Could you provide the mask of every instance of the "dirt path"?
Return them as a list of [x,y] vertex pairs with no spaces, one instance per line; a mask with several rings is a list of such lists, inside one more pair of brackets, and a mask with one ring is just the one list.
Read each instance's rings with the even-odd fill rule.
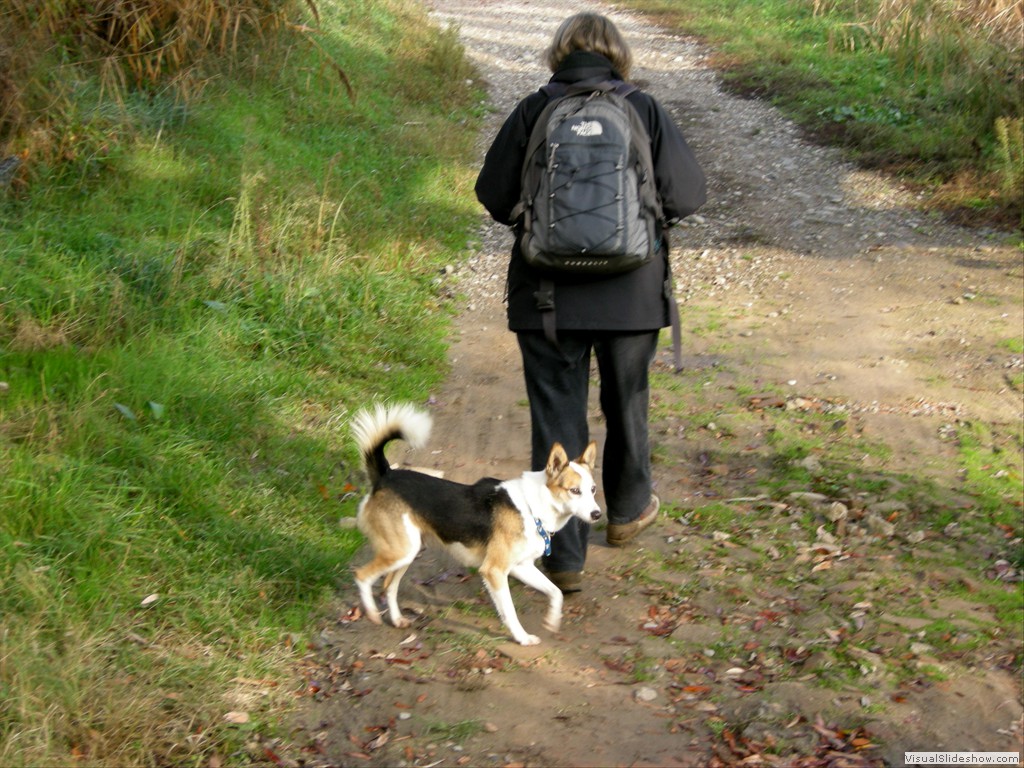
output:
[[[847,167],[834,153],[809,145],[767,106],[721,92],[699,46],[613,11],[636,50],[639,80],[672,111],[709,173],[712,201],[674,237],[673,267],[683,312],[688,371],[674,378],[659,360],[653,411],[658,492],[674,513],[632,550],[609,550],[595,531],[584,593],[567,601],[563,630],[530,650],[508,643],[478,579],[434,554],[423,554],[405,580],[403,605],[422,614],[414,629],[402,631],[361,622],[351,586],[339,596],[338,621],[325,627],[306,669],[309,699],[291,741],[305,765],[510,766],[897,765],[906,750],[1021,750],[1020,632],[998,618],[995,602],[1019,602],[1021,591],[998,537],[955,540],[957,515],[970,513],[954,463],[956,431],[969,421],[987,424],[995,440],[1020,441],[1022,360],[1007,342],[1024,329],[1021,255],[1002,235],[951,228],[915,210],[913,197],[878,177]],[[454,289],[464,296],[451,352],[452,374],[431,402],[436,427],[429,448],[391,459],[433,468],[456,480],[518,475],[528,454],[528,422],[517,352],[501,301],[509,234],[485,225],[465,264],[456,266]],[[537,55],[560,20],[578,9],[569,1],[434,0],[436,18],[459,24],[463,41],[488,83],[495,114],[484,143],[516,100],[545,80]],[[771,476],[778,428],[792,423],[812,433],[822,411],[839,412],[840,438],[889,445],[885,454],[865,450],[860,468],[880,481],[875,493],[836,487],[833,496],[768,495],[758,483]],[[944,529],[898,493],[902,471],[930,479],[952,517]],[[543,603],[519,587],[513,592],[526,628],[538,632]],[[602,439],[600,416],[594,408],[594,438]],[[814,472],[814,452],[802,461]]]

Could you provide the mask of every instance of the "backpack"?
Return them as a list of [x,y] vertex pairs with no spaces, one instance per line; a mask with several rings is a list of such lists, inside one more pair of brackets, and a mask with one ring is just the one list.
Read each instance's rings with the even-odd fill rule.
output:
[[548,276],[603,277],[630,271],[650,261],[657,251],[656,226],[663,214],[656,189],[649,137],[637,111],[624,98],[637,87],[620,81],[572,85],[550,84],[543,89],[552,97],[536,121],[528,143],[522,174],[522,198],[514,213],[523,217],[522,253],[527,263]]

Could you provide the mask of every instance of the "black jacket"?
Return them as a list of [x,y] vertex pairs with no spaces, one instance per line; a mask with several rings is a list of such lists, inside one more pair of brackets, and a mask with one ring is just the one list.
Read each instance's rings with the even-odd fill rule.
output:
[[[507,118],[488,151],[475,188],[478,199],[496,221],[515,227],[517,236],[508,268],[508,317],[510,331],[539,330],[543,325],[535,296],[541,277],[521,258],[519,246],[520,224],[512,220],[512,210],[520,200],[521,173],[530,132],[549,98],[540,90],[523,99]],[[637,270],[610,278],[584,282],[557,282],[555,293],[557,327],[562,330],[619,331],[650,331],[669,325],[669,312],[664,290],[668,279],[667,238],[662,236],[664,258],[656,258]],[[706,199],[705,177],[688,145],[669,115],[654,98],[637,90],[626,97],[639,113],[651,139],[656,181],[666,220],[672,223],[696,211]],[[609,61],[598,54],[578,52],[569,55],[550,81],[569,84],[592,79],[620,80]]]

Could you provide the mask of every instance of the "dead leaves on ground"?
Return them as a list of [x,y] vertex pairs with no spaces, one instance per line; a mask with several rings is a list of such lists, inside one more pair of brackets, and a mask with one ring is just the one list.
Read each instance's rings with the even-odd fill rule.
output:
[[387,724],[381,725],[372,725],[364,728],[364,733],[370,737],[365,740],[357,734],[349,734],[349,741],[360,749],[353,751],[345,753],[350,757],[367,760],[372,760],[372,754],[388,744],[396,724],[395,718],[391,718]]
[[817,743],[810,754],[785,754],[774,737],[768,736],[761,740],[755,740],[736,733],[728,727],[722,729],[717,752],[707,763],[707,768],[732,768],[736,766],[776,766],[788,768],[880,768],[885,765],[883,759],[873,752],[877,747],[867,730],[861,727],[845,729],[833,723],[827,724],[819,714],[813,722],[809,723],[799,717],[788,723],[786,729],[805,728],[817,736]]
[[652,605],[648,607],[647,619],[641,623],[640,629],[648,634],[663,637],[671,635],[679,625],[690,621],[696,612],[695,608],[687,602],[679,602],[669,605]]
[[[839,676],[877,685],[874,702],[913,707],[919,688],[897,682],[892,670],[917,673],[921,686],[929,685],[911,641],[926,639],[921,627],[899,624],[885,608],[889,602],[901,603],[935,578],[924,569],[915,583],[885,581],[890,573],[900,572],[894,551],[902,546],[881,524],[902,524],[908,513],[894,509],[886,514],[824,496],[798,494],[771,508],[793,522],[786,530],[758,526],[754,516],[719,535],[688,527],[693,535],[665,557],[680,571],[661,582],[651,578],[650,563],[635,563],[603,575],[632,594],[625,622],[615,624],[614,635],[597,630],[598,660],[585,670],[605,686],[637,686],[652,697],[630,695],[638,711],[655,710],[670,732],[714,748],[709,768],[740,766],[784,766],[796,768],[874,768],[883,764],[872,735],[862,727],[869,702],[852,698],[837,712],[811,700],[750,727],[742,707],[773,700],[775,683],[786,682],[818,687]],[[436,757],[403,722],[413,716],[413,699],[398,701],[388,692],[417,690],[405,684],[441,683],[450,691],[475,691],[494,681],[487,676],[515,663],[497,653],[478,648],[443,649],[412,635],[383,652],[364,651],[331,660],[327,652],[311,670],[305,694],[318,700],[335,696],[358,700],[376,694],[359,705],[371,718],[342,730],[345,752],[352,764],[404,757],[408,764],[428,764]],[[426,589],[471,578],[464,570],[449,570],[417,582]],[[566,602],[568,624],[589,622],[591,617],[580,602]],[[347,632],[365,617],[356,606],[337,622]],[[813,716],[820,706],[840,723]],[[936,637],[939,658],[949,639]]]
[[[304,670],[306,684],[302,695],[309,696],[319,701],[331,698],[340,694],[355,698],[361,698],[373,692],[373,688],[363,688],[352,684],[352,680],[360,675],[374,662],[404,670],[410,670],[419,661],[424,661],[432,655],[433,650],[426,647],[416,634],[412,634],[399,643],[397,650],[384,653],[374,650],[347,659],[342,657],[328,660],[306,659]],[[435,681],[408,671],[398,672],[399,678],[408,682],[424,684]]]

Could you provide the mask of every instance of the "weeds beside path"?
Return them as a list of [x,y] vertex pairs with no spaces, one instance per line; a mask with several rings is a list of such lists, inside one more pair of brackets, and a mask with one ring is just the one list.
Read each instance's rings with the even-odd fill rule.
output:
[[[431,554],[420,557],[404,583],[404,604],[422,615],[411,631],[360,622],[353,587],[345,587],[304,668],[309,696],[291,746],[321,765],[895,765],[906,750],[1022,751],[1021,518],[1022,254],[999,233],[954,229],[915,209],[913,199],[881,178],[846,167],[832,152],[808,145],[770,107],[723,94],[699,47],[629,16],[614,14],[637,49],[640,79],[674,113],[709,173],[712,201],[674,237],[673,269],[683,309],[689,368],[679,377],[657,362],[651,399],[658,490],[669,513],[634,549],[611,550],[595,530],[584,594],[567,601],[564,629],[531,650],[508,644],[478,579]],[[437,425],[427,449],[391,459],[442,470],[454,480],[519,474],[528,454],[528,422],[514,340],[506,330],[500,298],[508,234],[486,227],[477,249],[456,271],[463,304],[451,353],[452,375],[431,403]],[[534,5],[482,0],[436,0],[435,14],[460,25],[462,40],[488,83],[497,120],[544,77],[536,58],[556,22],[576,9],[566,0]],[[513,592],[527,628],[539,626],[543,601],[522,587]],[[593,410],[594,437],[603,437],[599,413]]]

